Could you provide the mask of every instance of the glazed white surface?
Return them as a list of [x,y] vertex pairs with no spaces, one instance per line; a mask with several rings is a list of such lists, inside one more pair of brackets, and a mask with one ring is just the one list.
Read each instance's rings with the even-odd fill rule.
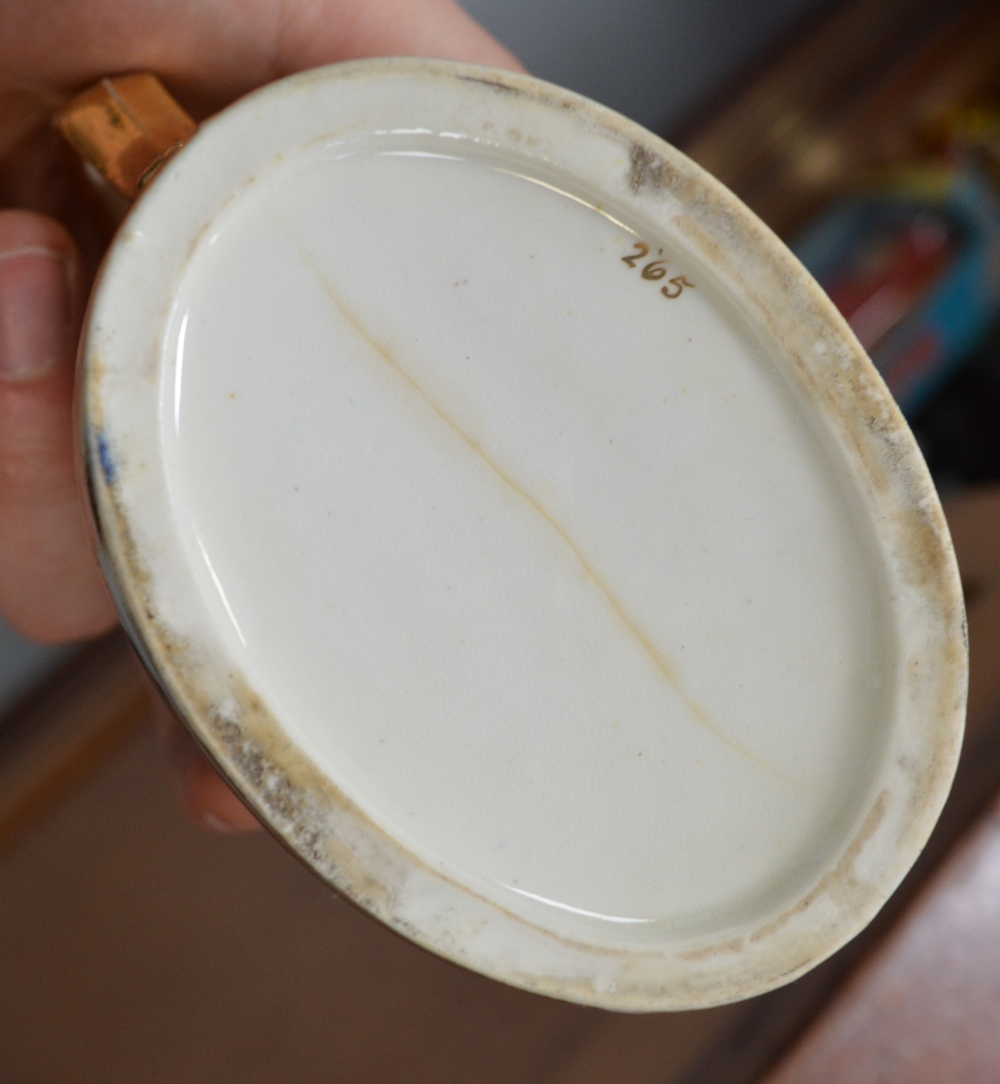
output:
[[[477,154],[444,137],[398,135],[317,147],[262,171],[205,229],[179,282],[159,367],[162,448],[175,528],[225,649],[296,743],[376,823],[445,875],[544,925],[615,944],[762,916],[817,874],[845,831],[845,795],[865,793],[880,745],[893,638],[865,527],[817,430],[773,368],[750,326],[721,300],[710,269],[669,237],[638,220],[623,224],[510,160]],[[696,285],[671,301],[640,270],[656,257]],[[654,251],[629,269],[637,233]]]
[[[737,200],[680,153],[602,107],[528,77],[432,60],[360,61],[294,76],[246,98],[206,124],[145,192],[108,254],[91,310],[81,359],[81,417],[88,476],[110,584],[131,637],[178,712],[251,807],[321,877],[403,935],[459,963],[525,988],[620,1010],[686,1009],[753,995],[794,979],[858,933],[919,854],[946,796],[961,740],[966,670],[961,588],[941,509],[909,431],[855,337],[791,254]],[[694,286],[667,301],[664,282],[622,262],[639,238]]]

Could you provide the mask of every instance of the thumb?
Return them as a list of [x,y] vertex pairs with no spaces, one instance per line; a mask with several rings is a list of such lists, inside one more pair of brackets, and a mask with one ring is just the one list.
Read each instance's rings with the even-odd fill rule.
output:
[[84,304],[79,257],[69,234],[53,220],[26,211],[0,211],[0,612],[14,628],[31,638],[46,642],[80,639],[106,631],[117,621],[96,560],[74,460],[73,391],[73,359]]

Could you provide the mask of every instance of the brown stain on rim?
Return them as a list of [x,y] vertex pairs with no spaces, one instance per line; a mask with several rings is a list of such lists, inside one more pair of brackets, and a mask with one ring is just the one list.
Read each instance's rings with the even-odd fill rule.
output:
[[834,867],[821,877],[813,889],[794,906],[750,935],[748,941],[752,944],[768,938],[798,915],[806,911],[822,896],[828,895],[839,905],[849,904],[851,896],[856,894],[859,884],[854,869],[856,861],[864,847],[872,837],[885,817],[889,798],[889,790],[883,790],[877,796],[857,833]]
[[717,944],[677,954],[679,959],[695,962],[722,955],[735,953],[741,951],[744,946],[744,938],[738,937]]
[[[810,275],[761,222],[713,178],[678,154],[678,162],[661,176],[651,162],[656,152],[634,154],[632,162],[641,162],[641,176],[656,178],[683,206],[683,212],[672,216],[673,225],[737,295],[745,295],[806,395],[816,404],[814,414],[841,448],[838,463],[854,458],[850,471],[864,497],[866,517],[874,507],[880,516],[869,523],[885,564],[901,576],[900,587],[924,596],[926,612],[935,616],[934,637],[940,651],[925,679],[938,698],[938,716],[960,718],[966,694],[967,624],[948,528],[929,476],[902,415],[848,325]],[[955,742],[936,741],[932,757],[912,772],[914,809],[922,805],[922,797],[935,792],[942,802],[956,761],[961,728]],[[932,824],[937,812],[928,821],[926,808],[920,821]],[[625,177],[631,190],[635,175]],[[648,188],[634,194],[657,194]],[[886,582],[887,595],[897,588]],[[950,634],[959,629],[962,639]]]
[[641,143],[633,143],[630,148],[630,164],[627,175],[628,187],[634,195],[643,192],[659,192],[667,187],[668,168],[663,158]]

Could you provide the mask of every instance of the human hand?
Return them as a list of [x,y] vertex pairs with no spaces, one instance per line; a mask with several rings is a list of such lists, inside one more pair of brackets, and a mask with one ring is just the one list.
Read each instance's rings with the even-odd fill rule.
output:
[[[77,90],[106,75],[146,70],[156,73],[194,117],[201,119],[254,88],[293,72],[341,60],[380,55],[422,55],[517,69],[517,61],[451,0],[9,0],[0,6],[0,613],[20,633],[47,644],[81,640],[109,631],[118,621],[97,562],[76,464],[72,421],[73,363],[87,297],[103,247],[100,233],[71,184],[65,149],[49,121]],[[161,703],[156,711],[185,807],[196,819],[216,828],[239,832],[260,826],[199,753],[192,740]]]

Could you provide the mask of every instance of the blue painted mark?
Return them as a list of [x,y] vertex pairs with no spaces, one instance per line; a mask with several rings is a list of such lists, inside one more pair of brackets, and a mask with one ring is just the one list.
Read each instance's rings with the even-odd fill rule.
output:
[[109,487],[113,487],[115,483],[116,473],[116,466],[114,461],[107,441],[103,433],[98,433],[97,438],[98,453],[105,481]]

